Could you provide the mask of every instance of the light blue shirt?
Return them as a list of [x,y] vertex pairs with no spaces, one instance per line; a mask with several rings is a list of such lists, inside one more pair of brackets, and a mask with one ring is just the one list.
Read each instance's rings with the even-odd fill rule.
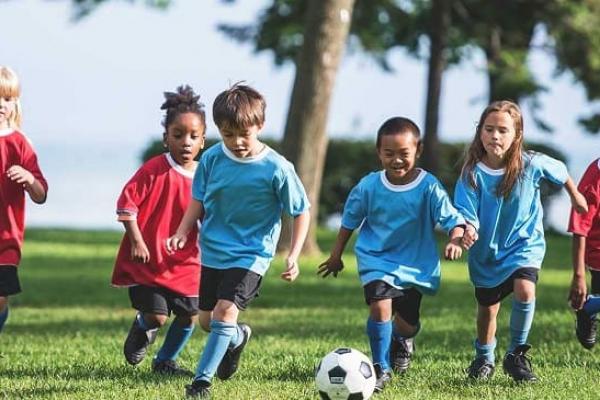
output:
[[417,179],[407,185],[394,185],[387,180],[384,171],[373,172],[363,178],[352,190],[345,204],[342,222],[344,228],[353,230],[361,226],[355,247],[359,276],[363,285],[376,280],[382,280],[390,285],[400,289],[414,287],[427,294],[434,294],[439,287],[440,277],[440,261],[433,228],[438,224],[446,231],[465,223],[464,219],[453,206],[445,190],[434,176],[420,169]]
[[462,177],[458,180],[455,191],[455,205],[469,223],[473,225],[478,231],[479,238],[470,250],[468,258],[470,277],[476,287],[490,288],[500,285],[517,269],[525,267],[540,268],[545,254],[545,245],[543,225],[543,212],[540,197],[540,184],[543,178],[561,186],[569,178],[566,166],[561,162],[540,153],[527,153],[523,155],[524,169],[522,178],[518,180],[507,199],[496,195],[496,190],[504,175],[504,169],[494,170],[479,162],[474,170],[474,175],[477,189],[475,189]]
[[309,210],[309,204],[304,188],[294,169],[293,165],[275,151],[268,147],[255,156],[247,158],[238,158],[223,145],[222,141],[208,149],[202,156],[194,177],[192,188],[192,198],[203,203],[205,214],[201,229],[200,241],[202,265],[216,269],[245,268],[262,275],[267,271],[276,249],[281,227],[281,216],[283,212],[295,217]]

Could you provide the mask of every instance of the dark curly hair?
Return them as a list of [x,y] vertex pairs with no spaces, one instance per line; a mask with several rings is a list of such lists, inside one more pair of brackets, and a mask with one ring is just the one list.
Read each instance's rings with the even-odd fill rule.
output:
[[200,119],[203,126],[203,131],[206,131],[206,120],[204,108],[204,103],[199,102],[200,96],[195,93],[189,85],[184,85],[177,87],[176,92],[164,92],[165,101],[161,106],[161,110],[166,110],[166,112],[162,124],[166,129],[180,114],[189,113],[195,113]]

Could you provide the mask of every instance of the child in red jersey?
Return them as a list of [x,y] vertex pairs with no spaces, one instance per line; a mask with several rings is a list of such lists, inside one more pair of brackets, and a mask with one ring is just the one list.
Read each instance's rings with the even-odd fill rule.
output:
[[[576,336],[584,348],[591,349],[596,343],[596,315],[600,309],[600,158],[591,163],[584,174],[579,184],[578,190],[585,196],[588,203],[588,212],[581,214],[572,211],[568,231],[573,234],[572,256],[573,260],[573,274],[571,287],[569,295],[569,300],[572,307],[576,312]],[[591,274],[591,296],[587,296],[585,273],[586,265]]]
[[20,87],[17,75],[8,67],[0,66],[0,332],[8,317],[8,296],[14,295],[21,292],[16,266],[20,263],[24,232],[25,208],[25,195],[26,191],[35,203],[41,204],[46,201],[47,183],[39,167],[36,155],[29,141],[20,131],[21,120]]
[[146,354],[148,346],[154,342],[159,328],[165,324],[171,312],[176,316],[169,329],[162,346],[152,362],[153,371],[164,374],[185,374],[189,372],[177,366],[176,359],[191,336],[197,319],[200,271],[197,225],[189,232],[187,244],[182,251],[172,254],[166,252],[165,241],[181,219],[190,201],[192,180],[197,163],[195,159],[204,146],[206,126],[203,106],[190,86],[180,86],[175,93],[165,93],[166,100],[160,109],[166,110],[163,139],[168,152],[151,159],[142,166],[125,186],[117,203],[118,220],[124,223],[126,233],[121,244],[111,280],[114,286],[128,287],[132,307],[138,311],[124,344],[124,356],[131,365],[138,365]]

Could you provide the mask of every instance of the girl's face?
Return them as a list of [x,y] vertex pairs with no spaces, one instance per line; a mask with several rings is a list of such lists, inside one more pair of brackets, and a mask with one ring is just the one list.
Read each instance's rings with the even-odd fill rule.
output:
[[421,147],[417,138],[411,133],[400,132],[395,134],[381,136],[380,146],[378,150],[378,155],[386,174],[387,180],[393,184],[406,184],[411,182],[416,176],[416,172],[415,168],[416,162],[421,152]]
[[205,137],[205,127],[200,117],[196,114],[191,112],[181,114],[174,119],[172,123],[168,126],[164,137],[164,141],[173,159],[179,164],[188,169],[192,169],[194,165],[194,159],[198,154],[200,150],[204,147]]
[[0,97],[0,129],[6,129],[10,127],[10,122],[13,115],[15,111],[16,105],[16,99],[12,97]]
[[228,127],[219,129],[221,135],[226,148],[232,152],[237,158],[245,158],[257,155],[262,149],[261,143],[258,139],[258,135],[263,126],[258,125],[253,125],[245,129],[237,129]]
[[480,129],[480,138],[489,161],[496,163],[503,164],[506,155],[516,138],[516,134],[514,120],[508,112],[503,112],[493,111],[485,119],[483,125]]

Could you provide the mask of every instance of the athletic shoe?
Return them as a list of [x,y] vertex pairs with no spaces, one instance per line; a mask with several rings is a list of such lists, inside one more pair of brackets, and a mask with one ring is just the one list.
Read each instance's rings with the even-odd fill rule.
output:
[[389,370],[384,371],[381,366],[380,364],[374,364],[374,367],[376,375],[375,392],[381,392],[389,381],[392,379],[391,371]]
[[576,326],[575,330],[577,339],[584,348],[589,349],[593,348],[596,342],[597,322],[595,314],[591,316],[586,313],[583,309],[576,311]]
[[159,360],[155,358],[152,361],[152,371],[158,374],[164,375],[175,376],[186,376],[191,377],[194,375],[193,372],[183,368],[181,368],[175,360]]
[[236,348],[228,348],[218,367],[216,374],[219,379],[224,380],[228,379],[238,370],[241,354],[250,338],[252,333],[251,329],[246,323],[238,323],[239,326],[244,335],[241,343]]
[[143,360],[147,352],[148,346],[154,342],[158,332],[158,328],[155,328],[145,331],[139,327],[135,319],[124,343],[124,347],[123,349],[125,357],[128,363],[135,366]]
[[530,360],[526,355],[527,351],[532,347],[527,344],[523,344],[516,347],[513,351],[506,354],[503,363],[503,370],[517,382],[534,382],[539,379],[533,374]]
[[211,383],[204,380],[196,379],[190,385],[186,385],[185,390],[186,397],[193,398],[210,399],[210,391]]
[[406,372],[410,366],[411,358],[415,350],[414,338],[408,338],[399,340],[392,338],[390,349],[390,358],[394,372],[402,374]]
[[469,378],[479,380],[485,380],[489,379],[493,376],[495,369],[495,365],[491,362],[485,357],[478,357],[473,360],[469,366],[466,371]]

